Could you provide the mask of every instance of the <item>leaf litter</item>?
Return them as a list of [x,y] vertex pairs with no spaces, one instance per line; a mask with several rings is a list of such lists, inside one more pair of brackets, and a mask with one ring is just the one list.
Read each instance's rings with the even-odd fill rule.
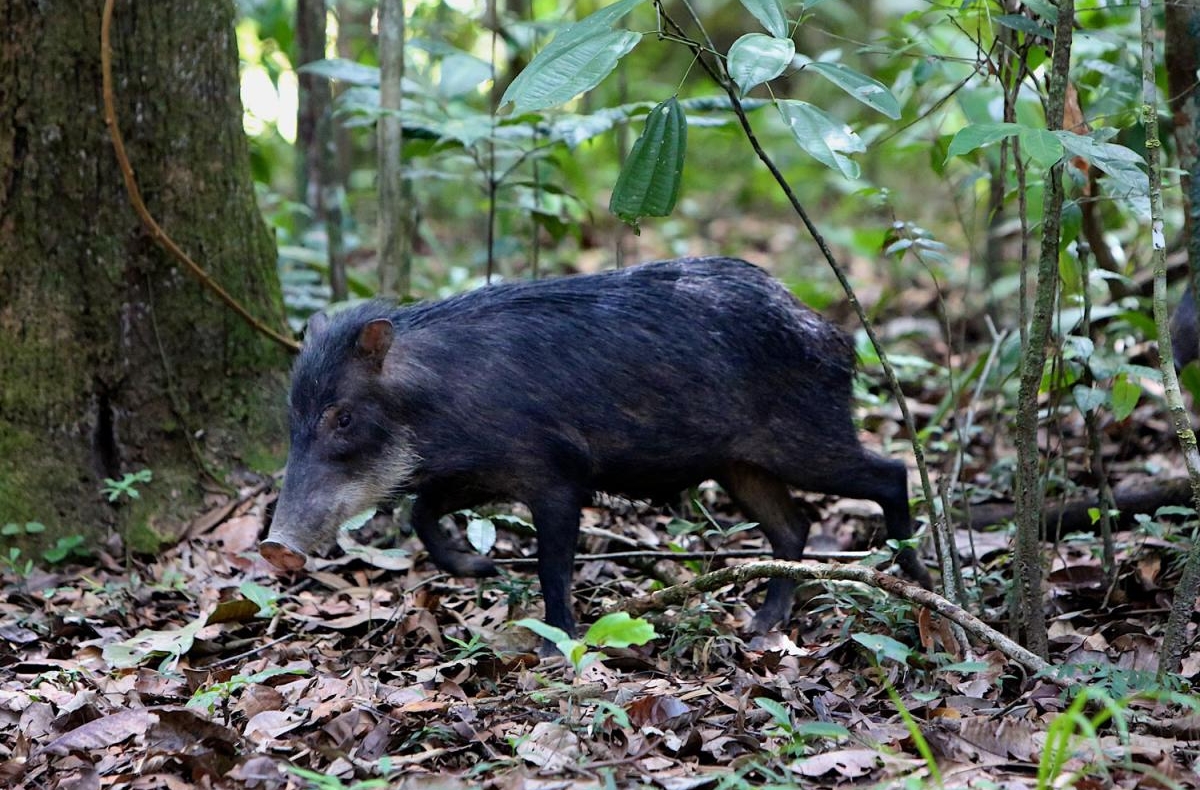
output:
[[[510,623],[541,614],[537,586],[528,568],[534,541],[511,530],[524,519],[484,516],[496,525],[494,555],[513,568],[492,580],[451,579],[430,566],[414,537],[382,549],[344,537],[341,557],[312,560],[304,576],[276,576],[256,553],[267,498],[250,489],[197,518],[186,541],[156,557],[117,562],[114,550],[98,550],[90,564],[4,575],[0,606],[0,785],[7,787],[314,787],[531,788],[648,787],[676,790],[762,786],[825,788],[857,786],[1036,787],[1039,764],[1058,753],[1056,787],[1199,787],[1200,717],[1177,698],[1129,699],[1150,678],[1180,549],[1149,528],[1118,534],[1118,583],[1108,585],[1092,540],[1068,539],[1053,547],[1048,574],[1053,660],[1119,702],[1121,716],[1060,742],[1053,726],[1071,713],[1060,687],[1029,676],[985,644],[955,656],[936,617],[855,584],[805,585],[789,630],[751,639],[745,630],[760,589],[728,589],[651,618],[659,635],[649,645],[609,648],[577,674],[562,657],[538,658],[539,637]],[[765,550],[758,531],[733,529],[740,521],[718,491],[701,491],[705,513],[689,513],[707,527],[680,534],[673,517],[616,499],[585,511],[583,553],[599,556],[576,567],[576,608],[585,624],[662,585]],[[972,606],[1003,629],[1006,558],[994,532],[957,535],[978,600]],[[831,521],[871,521],[836,503],[815,502]],[[1200,652],[1185,657],[1185,676],[1200,675]],[[681,563],[636,554],[687,551]],[[382,515],[365,532],[393,529]]]

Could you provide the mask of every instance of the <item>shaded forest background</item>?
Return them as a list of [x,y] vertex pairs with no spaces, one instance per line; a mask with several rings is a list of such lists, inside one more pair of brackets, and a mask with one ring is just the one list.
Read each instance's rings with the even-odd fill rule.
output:
[[[666,257],[725,254],[759,263],[856,339],[858,416],[869,447],[910,462],[914,511],[949,598],[990,625],[965,636],[918,604],[920,593],[866,576],[806,583],[793,627],[759,640],[741,639],[761,587],[740,582],[649,618],[658,634],[647,646],[591,634],[557,662],[538,662],[536,640],[510,622],[541,615],[529,561],[533,538],[521,507],[457,514],[454,525],[506,567],[499,581],[461,581],[434,573],[400,519],[379,516],[304,579],[274,576],[256,554],[283,462],[286,355],[197,284],[132,210],[103,120],[98,8],[81,8],[77,29],[0,0],[10,30],[0,49],[0,172],[0,311],[2,568],[0,778],[33,785],[592,787],[834,786],[868,780],[883,786],[1196,786],[1193,681],[1200,669],[1189,567],[1195,515],[1170,360],[1162,364],[1164,305],[1175,310],[1200,259],[1195,223],[1199,13],[1193,1],[1150,8],[1104,3],[717,2],[509,3],[273,0],[115,8],[115,107],[146,202],[168,234],[266,324],[299,333],[313,311],[377,295],[403,300],[437,299],[496,282],[591,272]],[[585,624],[642,596],[768,552],[720,490],[704,486],[667,513],[607,498],[586,511],[576,606]],[[809,554],[887,566],[874,509],[810,496],[804,504],[817,523]],[[1188,405],[1200,389],[1200,368],[1181,368]],[[1033,652],[1018,654],[996,632],[1008,632]]]

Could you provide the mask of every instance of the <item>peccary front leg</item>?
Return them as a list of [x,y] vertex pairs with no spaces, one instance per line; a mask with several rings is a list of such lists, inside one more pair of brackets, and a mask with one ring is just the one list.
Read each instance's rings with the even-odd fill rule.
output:
[[448,532],[439,524],[440,519],[448,510],[437,496],[430,494],[419,494],[413,504],[411,522],[432,560],[439,568],[453,575],[463,577],[482,577],[495,576],[498,572],[493,562],[488,558],[470,550],[463,541],[460,535]]
[[557,488],[546,492],[529,504],[537,534],[538,573],[545,605],[545,621],[572,636],[576,636],[576,626],[571,604],[571,583],[583,498],[571,488]]

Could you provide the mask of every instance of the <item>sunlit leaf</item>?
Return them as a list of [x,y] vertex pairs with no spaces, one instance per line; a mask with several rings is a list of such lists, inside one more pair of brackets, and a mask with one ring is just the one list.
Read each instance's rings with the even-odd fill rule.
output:
[[615,612],[603,616],[589,628],[584,638],[585,643],[599,647],[611,647],[624,648],[633,645],[643,645],[658,636],[653,626],[641,618],[632,618],[627,612]]
[[795,54],[794,42],[787,38],[779,38],[758,33],[751,33],[738,38],[729,49],[727,66],[729,74],[744,95],[754,87],[777,77],[787,68]]
[[612,25],[645,0],[620,0],[563,29],[517,76],[501,98],[500,106],[513,102],[515,113],[535,111],[563,103],[596,86],[614,69],[619,60],[637,44],[641,37],[639,33],[611,30]]
[[838,171],[847,178],[853,179],[858,177],[860,172],[858,164],[845,155],[866,150],[860,138],[842,122],[831,117],[815,106],[799,100],[785,100],[777,102],[777,106],[797,142],[803,150],[827,166]]
[[1113,382],[1112,391],[1113,413],[1115,420],[1122,421],[1129,417],[1132,413],[1139,400],[1142,390],[1141,383],[1121,373]]
[[742,5],[758,20],[769,33],[778,38],[787,38],[787,20],[779,0],[741,0]]
[[841,63],[831,62],[812,62],[805,66],[805,70],[811,70],[822,76],[843,90],[852,97],[892,119],[898,119],[902,113],[899,102],[887,87],[878,81],[859,72]]

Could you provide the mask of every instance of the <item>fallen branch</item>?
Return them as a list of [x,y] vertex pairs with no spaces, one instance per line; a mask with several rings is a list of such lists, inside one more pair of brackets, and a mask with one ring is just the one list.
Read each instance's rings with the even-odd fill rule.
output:
[[[577,554],[574,558],[575,566],[594,561],[610,561],[621,562],[635,560],[646,562],[675,561],[705,561],[714,563],[732,559],[762,559],[770,551],[759,549],[736,550],[684,551],[648,550],[588,554]],[[808,559],[833,560],[841,562],[860,561],[871,555],[870,551],[815,551],[804,554]],[[536,568],[538,561],[537,557],[517,557],[513,558],[497,558],[493,560],[496,565],[517,568]]]
[[[1177,477],[1164,480],[1144,479],[1124,483],[1113,489],[1116,507],[1120,512],[1116,523],[1121,529],[1134,526],[1136,514],[1152,514],[1163,506],[1191,506],[1190,480],[1186,477]],[[1098,497],[1091,491],[1087,497],[1052,503],[1048,501],[1042,509],[1042,520],[1047,540],[1056,540],[1063,535],[1076,532],[1096,532],[1098,527],[1092,520],[1089,510],[1100,507]],[[1013,520],[1016,508],[1012,502],[973,504],[960,519],[958,523],[969,524],[974,531]]]
[[879,588],[892,595],[928,608],[960,626],[982,642],[994,647],[1010,659],[1026,668],[1030,674],[1040,674],[1048,681],[1068,689],[1072,684],[1057,677],[1050,664],[941,596],[893,576],[867,567],[815,564],[776,560],[749,563],[722,569],[700,576],[687,583],[668,588],[628,602],[621,608],[634,616],[653,610],[664,609],[681,603],[694,594],[713,591],[728,585],[742,585],[754,579],[771,578],[785,578],[797,581],[852,581]]

